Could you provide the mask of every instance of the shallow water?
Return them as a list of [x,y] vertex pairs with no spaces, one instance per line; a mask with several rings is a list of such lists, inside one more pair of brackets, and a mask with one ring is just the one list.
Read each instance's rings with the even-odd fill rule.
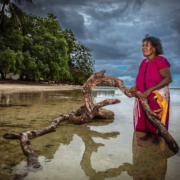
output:
[[[139,140],[145,133],[134,132],[133,125],[133,109],[134,99],[127,98],[120,90],[113,88],[100,89],[96,88],[93,92],[93,99],[95,103],[103,100],[112,98],[121,100],[121,104],[106,106],[107,109],[112,110],[115,114],[114,120],[98,120],[98,122],[92,122],[88,124],[78,125],[74,125],[67,122],[60,123],[56,132],[45,135],[32,140],[31,143],[41,165],[40,169],[31,170],[25,178],[27,180],[34,179],[42,180],[46,179],[53,180],[59,179],[64,180],[76,179],[81,180],[92,179],[90,180],[119,179],[146,179],[169,180],[180,179],[180,173],[179,169],[180,163],[180,157],[173,154],[168,148],[160,137],[158,142],[152,137],[146,141]],[[62,114],[67,114],[69,111],[74,110],[84,103],[83,97],[81,91],[69,91],[64,92],[59,92],[23,93],[7,95],[0,95],[0,179],[4,180],[12,179],[24,171],[27,164],[26,159],[21,149],[19,140],[7,140],[2,137],[6,132],[17,133],[23,132],[49,126],[52,120]],[[171,89],[171,99],[170,120],[169,131],[180,147],[180,140],[179,136],[180,132],[180,114],[179,110],[180,106],[180,90],[175,89]]]

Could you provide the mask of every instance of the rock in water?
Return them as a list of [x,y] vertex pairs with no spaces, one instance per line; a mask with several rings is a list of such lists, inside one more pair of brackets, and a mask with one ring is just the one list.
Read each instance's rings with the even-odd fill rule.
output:
[[100,108],[99,111],[101,113],[103,113],[106,117],[106,119],[114,119],[114,112],[111,111],[104,108]]

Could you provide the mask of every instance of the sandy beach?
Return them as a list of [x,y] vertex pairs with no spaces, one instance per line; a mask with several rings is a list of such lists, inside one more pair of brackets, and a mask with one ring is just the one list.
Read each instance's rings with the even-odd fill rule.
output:
[[32,82],[21,81],[7,80],[0,80],[0,94],[14,93],[25,92],[33,92],[50,91],[59,91],[70,90],[74,90],[78,89],[81,90],[82,88],[82,86],[78,85],[59,84],[44,84]]

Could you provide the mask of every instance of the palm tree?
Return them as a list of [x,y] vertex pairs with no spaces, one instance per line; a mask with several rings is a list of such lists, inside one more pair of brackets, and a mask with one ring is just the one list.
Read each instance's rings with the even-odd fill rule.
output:
[[[0,13],[1,13],[0,16],[0,29],[2,28],[3,30],[3,22],[4,18],[5,6],[9,5],[8,7],[8,11],[11,15],[11,17],[20,27],[22,31],[22,24],[24,21],[24,14],[15,4],[10,2],[10,0],[4,0],[0,0],[0,6],[1,4],[0,8],[2,5],[2,9]],[[18,2],[18,4],[22,4],[20,3],[23,1],[31,2],[32,4],[32,0],[11,0],[12,1]],[[5,79],[4,73],[0,70],[0,73],[3,79]]]
[[4,14],[5,4],[6,6],[9,2],[9,0],[0,0],[0,3],[3,4],[2,11],[1,11],[0,24],[1,24]]
[[[10,6],[8,8],[13,20],[20,25],[21,29],[22,28],[22,24],[24,21],[24,16],[23,12],[13,3],[9,1],[11,0],[0,0],[0,4],[2,4],[2,9],[0,19],[0,26],[2,25],[2,21],[4,16],[5,6],[8,5]],[[17,4],[21,4],[22,1],[24,1],[31,2],[32,4],[32,0],[13,0],[14,1],[19,3]]]

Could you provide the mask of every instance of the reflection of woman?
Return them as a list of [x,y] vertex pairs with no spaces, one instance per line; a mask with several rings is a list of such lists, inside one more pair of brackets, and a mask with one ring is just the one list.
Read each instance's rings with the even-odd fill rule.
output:
[[145,142],[141,140],[141,137],[145,134],[141,132],[134,131],[133,142],[133,149],[132,147],[133,153],[133,167],[134,168],[130,169],[135,171],[131,171],[134,180],[147,179],[151,179],[156,180],[156,179],[160,180],[164,180],[165,178],[166,173],[167,169],[167,157],[164,156],[163,151],[167,148],[165,144],[164,139],[159,137],[159,143],[157,144],[152,144],[154,137],[153,135]]
[[144,100],[147,98],[149,103],[150,108],[156,113],[157,113],[161,121],[166,127],[168,130],[169,116],[169,103],[170,101],[168,84],[172,82],[172,79],[170,69],[170,65],[168,61],[164,57],[160,56],[163,52],[160,39],[150,36],[146,36],[143,40],[142,50],[143,54],[146,58],[142,62],[139,68],[139,72],[137,76],[135,84],[130,90],[131,93],[135,93],[138,89],[142,94],[139,101],[138,99],[135,100],[134,113],[134,127],[136,131],[150,132],[151,133],[156,134],[157,132],[156,128],[149,122],[142,109],[141,105],[140,100]]

